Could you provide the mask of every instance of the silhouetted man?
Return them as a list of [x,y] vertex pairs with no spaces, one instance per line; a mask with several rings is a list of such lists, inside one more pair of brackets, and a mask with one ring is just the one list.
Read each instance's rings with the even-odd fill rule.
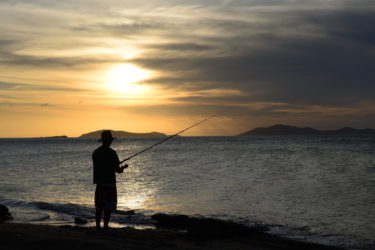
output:
[[103,212],[104,225],[104,229],[108,229],[111,213],[116,210],[117,206],[117,198],[116,179],[115,172],[122,173],[124,168],[128,167],[128,165],[124,165],[123,167],[120,167],[120,162],[117,154],[110,146],[114,138],[109,130],[106,130],[101,133],[101,138],[98,142],[102,142],[102,145],[96,149],[93,153],[92,157],[93,161],[93,181],[96,186],[95,197],[96,219],[96,228],[100,230],[100,224]]

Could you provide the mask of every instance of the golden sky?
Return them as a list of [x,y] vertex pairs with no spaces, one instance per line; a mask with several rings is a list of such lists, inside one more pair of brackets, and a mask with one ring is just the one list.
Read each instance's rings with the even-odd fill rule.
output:
[[168,134],[173,134],[210,115],[223,111],[220,116],[189,131],[184,135],[235,135],[258,126],[269,126],[277,123],[320,128],[335,128],[350,126],[359,128],[374,127],[375,118],[374,35],[375,11],[370,1],[353,2],[348,0],[264,1],[257,0],[241,1],[171,1],[144,1],[86,0],[68,1],[34,0],[23,1],[3,0],[0,4],[0,137],[31,137],[61,135],[76,136],[99,129],[110,129],[137,132],[159,131]]

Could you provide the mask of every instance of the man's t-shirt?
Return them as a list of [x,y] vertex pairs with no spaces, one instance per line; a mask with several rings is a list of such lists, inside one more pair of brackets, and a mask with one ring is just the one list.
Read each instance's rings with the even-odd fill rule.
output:
[[119,165],[119,159],[115,151],[109,147],[100,146],[100,147],[96,149],[93,153],[92,157],[93,161],[93,182],[96,184],[116,184],[116,178],[115,173],[116,169]]

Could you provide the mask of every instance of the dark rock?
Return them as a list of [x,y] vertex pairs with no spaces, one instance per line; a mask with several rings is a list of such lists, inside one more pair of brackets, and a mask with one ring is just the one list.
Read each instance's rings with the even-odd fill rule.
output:
[[87,224],[88,222],[88,220],[83,218],[77,217],[75,217],[74,220],[75,223],[77,224],[84,225],[82,224]]
[[164,214],[161,213],[153,215],[152,214],[151,218],[156,221],[157,221],[156,225],[157,227],[172,228],[188,228],[190,220],[189,216],[185,215],[171,214]]
[[262,233],[269,229],[264,226],[249,227],[238,223],[209,218],[201,218],[191,217],[184,215],[180,215],[172,214],[174,215],[162,214],[156,214],[152,216],[152,219],[156,221],[156,226],[162,228],[183,229],[187,229],[188,236],[198,239],[209,239],[213,238],[234,237],[238,237],[252,235]]
[[191,237],[201,239],[214,238],[235,237],[239,237],[252,235],[262,233],[268,229],[264,227],[250,227],[234,222],[208,218],[191,218],[188,229],[188,235]]
[[0,222],[3,222],[8,220],[12,220],[13,218],[10,213],[8,207],[7,207],[4,205],[0,204]]
[[134,210],[130,210],[126,211],[117,210],[116,212],[117,214],[126,215],[135,215],[135,211]]

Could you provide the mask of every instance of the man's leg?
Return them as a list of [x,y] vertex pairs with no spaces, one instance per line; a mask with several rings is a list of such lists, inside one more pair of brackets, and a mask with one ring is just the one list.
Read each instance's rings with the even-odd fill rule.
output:
[[96,228],[99,229],[100,229],[100,225],[102,214],[102,210],[97,209],[96,212]]
[[105,210],[104,213],[104,229],[108,229],[109,223],[111,216],[111,211],[109,210]]

